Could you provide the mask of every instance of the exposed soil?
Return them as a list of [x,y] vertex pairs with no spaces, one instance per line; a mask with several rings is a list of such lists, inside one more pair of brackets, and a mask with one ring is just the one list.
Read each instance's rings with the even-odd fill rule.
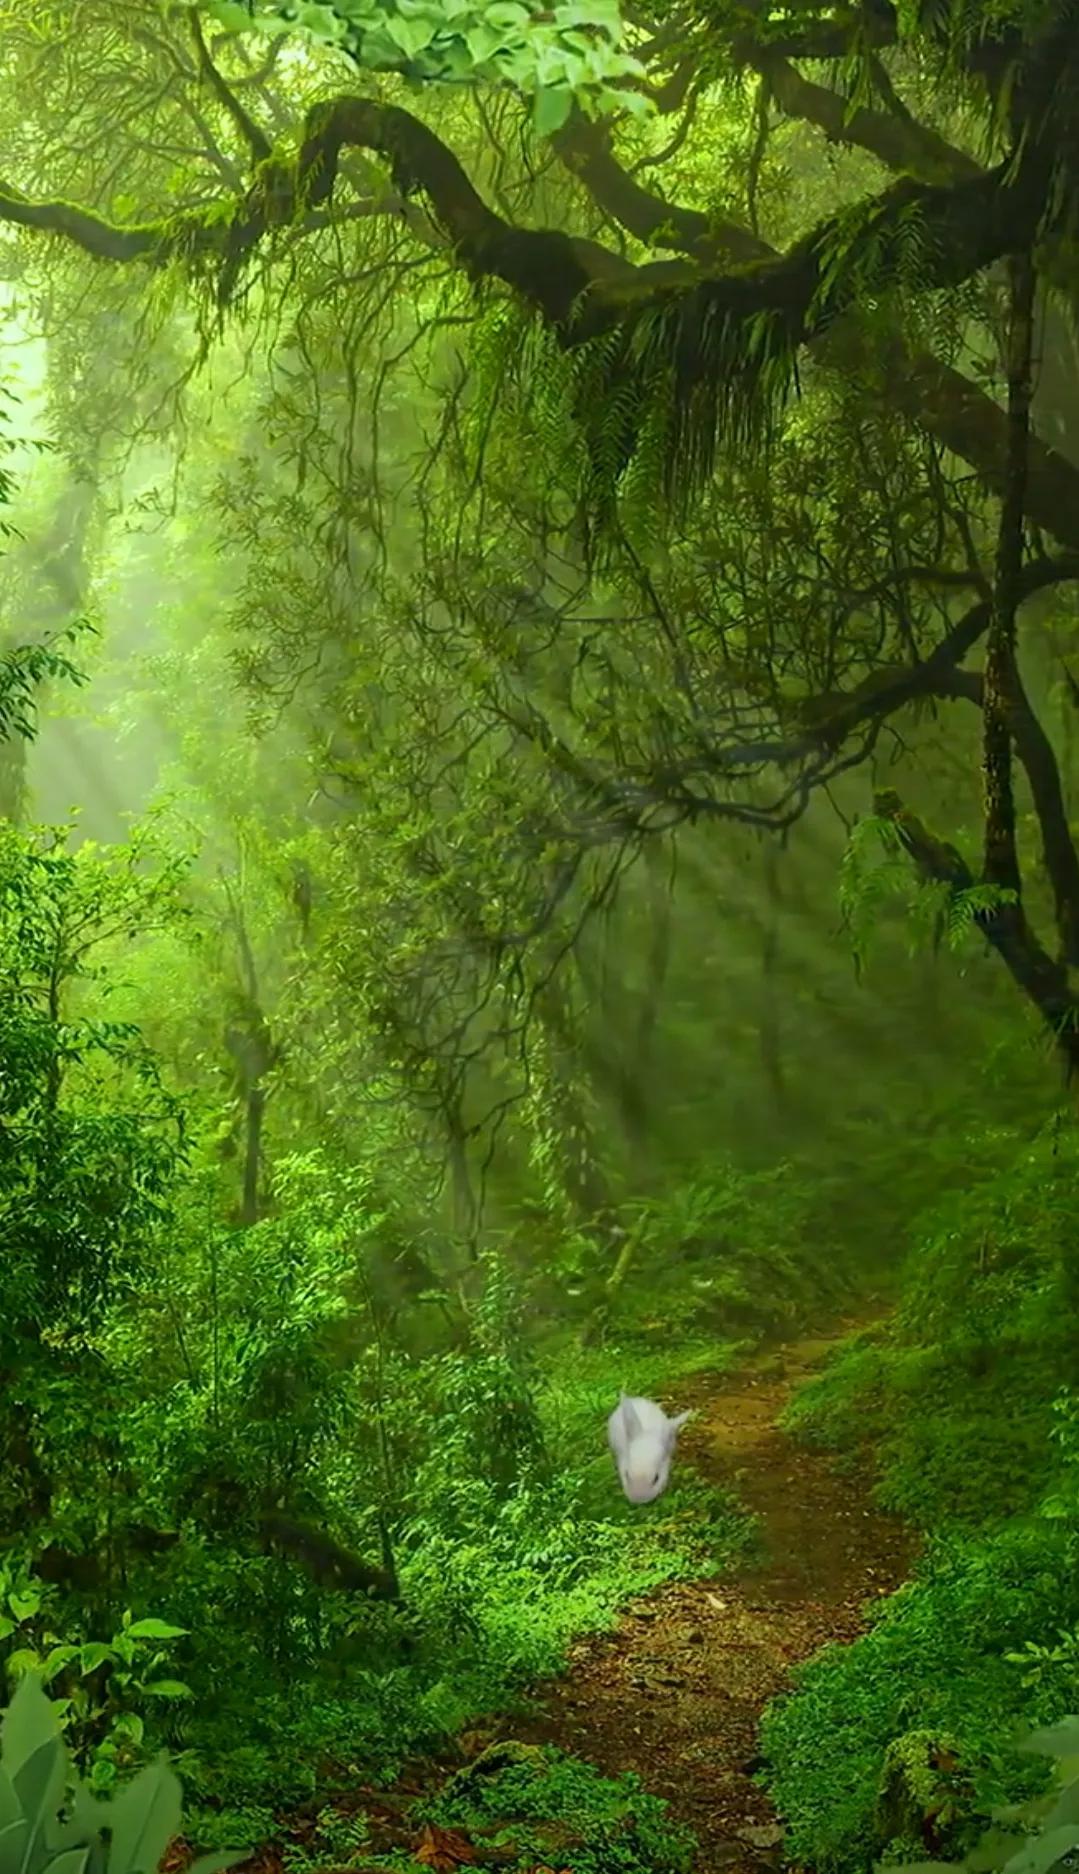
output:
[[564,1677],[541,1687],[533,1716],[513,1721],[512,1734],[523,1741],[554,1743],[594,1762],[608,1775],[634,1769],[700,1839],[700,1873],[756,1874],[782,1860],[781,1832],[766,1794],[752,1781],[759,1720],[765,1704],[787,1683],[791,1667],[829,1641],[850,1641],[863,1629],[865,1604],[899,1586],[914,1559],[915,1539],[901,1524],[872,1507],[866,1475],[834,1468],[825,1455],[795,1444],[775,1424],[794,1390],[855,1324],[849,1322],[829,1336],[801,1340],[753,1362],[730,1377],[702,1377],[673,1403],[698,1409],[679,1440],[680,1456],[711,1480],[731,1486],[759,1518],[764,1560],[730,1578],[669,1584],[628,1607],[616,1630],[574,1644]]

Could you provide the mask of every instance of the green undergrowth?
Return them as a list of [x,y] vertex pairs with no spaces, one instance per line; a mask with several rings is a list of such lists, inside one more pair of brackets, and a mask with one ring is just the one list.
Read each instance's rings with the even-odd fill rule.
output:
[[[868,1869],[880,1857],[924,1860],[930,1825],[945,1856],[959,1855],[973,1840],[992,1807],[1037,1789],[1040,1767],[1017,1755],[1014,1742],[1025,1726],[1057,1719],[1075,1703],[1075,1661],[1066,1659],[1032,1675],[1019,1656],[1033,1634],[1074,1628],[1079,1618],[1079,1582],[1074,1541],[1058,1529],[1017,1522],[990,1537],[942,1539],[913,1581],[884,1604],[870,1631],[853,1645],[828,1647],[797,1674],[795,1694],[771,1707],[761,1732],[770,1789],[787,1825],[787,1851],[795,1861],[825,1871]],[[893,1768],[906,1760],[910,1819],[904,1824],[902,1805],[887,1799]]]
[[339,1806],[325,1805],[311,1825],[283,1847],[282,1860],[288,1874],[311,1874],[329,1867],[348,1868],[359,1874],[404,1874],[425,1859],[429,1865],[450,1867],[480,1861],[525,1874],[542,1869],[572,1869],[574,1874],[691,1874],[695,1844],[691,1831],[671,1820],[667,1802],[648,1793],[635,1773],[606,1778],[594,1766],[555,1748],[523,1744],[510,1739],[487,1748],[466,1767],[451,1775],[438,1792],[415,1800],[391,1824],[381,1817],[376,1804],[350,1795]]
[[670,1488],[656,1504],[634,1508],[622,1496],[606,1444],[605,1421],[623,1382],[678,1402],[678,1383],[697,1371],[723,1369],[736,1350],[698,1342],[664,1360],[657,1351],[630,1358],[611,1348],[577,1352],[552,1362],[534,1390],[539,1440],[510,1487],[499,1490],[469,1456],[462,1420],[423,1492],[424,1506],[400,1532],[397,1549],[404,1605],[399,1609],[335,1593],[323,1596],[320,1656],[287,1687],[265,1673],[259,1685],[236,1647],[217,1683],[227,1689],[216,1701],[199,1698],[180,1759],[192,1804],[189,1828],[199,1847],[274,1835],[277,1815],[360,1774],[382,1784],[393,1781],[406,1757],[436,1749],[471,1720],[495,1710],[510,1710],[528,1683],[558,1671],[573,1637],[611,1626],[626,1599],[674,1577],[728,1570],[753,1541],[753,1525],[734,1499],[676,1460]]
[[910,1583],[876,1609],[870,1631],[851,1647],[827,1649],[801,1670],[793,1694],[772,1706],[763,1725],[768,1784],[787,1823],[789,1853],[825,1873],[869,1868],[879,1856],[904,1862],[963,1852],[996,1803],[1029,1794],[1041,1771],[1013,1747],[1024,1726],[1052,1721],[1074,1706],[1079,1663],[1079,1239],[1079,1151],[1074,1133],[1053,1129],[1034,1140],[998,1139],[998,1169],[963,1192],[953,1191],[920,1220],[907,1261],[900,1306],[885,1327],[853,1337],[830,1366],[802,1389],[786,1415],[792,1431],[846,1456],[872,1447],[878,1470],[877,1497],[926,1534],[925,1554]]
[[512,1744],[497,1746],[454,1778],[436,1801],[417,1810],[417,1818],[482,1837],[494,1847],[513,1849],[517,1859],[502,1864],[521,1869],[573,1867],[574,1874],[689,1874],[694,1840],[687,1830],[671,1822],[666,1802],[647,1793],[635,1773],[606,1778],[590,1765],[552,1748],[543,1750]]

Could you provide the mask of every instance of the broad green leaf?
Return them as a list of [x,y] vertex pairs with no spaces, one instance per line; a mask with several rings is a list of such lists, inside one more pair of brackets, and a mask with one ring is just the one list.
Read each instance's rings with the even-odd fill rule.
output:
[[502,49],[506,42],[504,36],[485,21],[467,29],[464,35],[464,40],[471,58],[477,65],[481,65]]
[[251,1850],[244,1850],[212,1852],[198,1858],[187,1869],[186,1874],[221,1874],[221,1870],[227,1869],[248,1858]]
[[533,127],[538,136],[547,137],[552,135],[565,124],[573,104],[573,93],[566,85],[545,87],[536,93],[533,111]]
[[28,1674],[20,1681],[0,1724],[0,1746],[5,1767],[29,1830],[25,1856],[30,1858],[46,1821],[54,1816],[63,1792],[67,1768],[67,1754],[60,1734],[57,1716],[36,1676]]
[[109,1824],[111,1812],[108,1805],[97,1799],[85,1783],[79,1782],[74,1789],[71,1805],[71,1823],[79,1832],[79,1838],[83,1840],[97,1835]]
[[101,1642],[87,1642],[79,1650],[80,1667],[83,1674],[89,1674],[114,1657],[113,1647]]
[[147,1617],[131,1624],[126,1630],[129,1638],[168,1639],[186,1637],[189,1630],[166,1622],[155,1617]]
[[6,1827],[11,1823],[19,1820],[22,1816],[22,1809],[7,1768],[0,1769],[0,1828]]
[[989,1830],[970,1851],[964,1864],[970,1874],[999,1874],[1021,1844],[1022,1838],[1013,1830],[997,1828]]
[[407,55],[410,60],[431,47],[431,33],[429,27],[422,21],[389,16],[384,21],[384,30],[394,45]]
[[23,1817],[6,1824],[0,1831],[0,1867],[8,1874],[12,1870],[19,1870],[25,1867],[31,1832],[29,1821]]
[[1036,1730],[1019,1744],[1019,1749],[1025,1753],[1060,1759],[1079,1753],[1079,1716],[1068,1714],[1052,1726]]
[[112,1836],[108,1860],[108,1874],[155,1874],[169,1844],[180,1831],[182,1804],[179,1780],[164,1762],[160,1762],[141,1771],[114,1800],[108,1812]]
[[177,1679],[166,1678],[146,1683],[141,1688],[144,1695],[170,1699],[179,1699],[192,1697],[191,1688]]
[[77,1847],[73,1847],[51,1858],[48,1864],[47,1874],[85,1874],[86,1867],[90,1852],[88,1844]]
[[1005,1865],[1007,1874],[1046,1874],[1079,1844],[1079,1827],[1069,1825],[1048,1830],[1030,1839]]
[[1069,1824],[1079,1824],[1079,1778],[1069,1782],[1061,1789],[1046,1819],[1045,1828],[1053,1828]]

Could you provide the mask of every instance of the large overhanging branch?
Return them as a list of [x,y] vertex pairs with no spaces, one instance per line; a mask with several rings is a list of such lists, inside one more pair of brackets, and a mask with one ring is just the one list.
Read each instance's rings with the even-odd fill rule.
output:
[[[851,51],[851,19],[846,19],[833,24],[815,21],[799,29],[793,27],[786,33],[777,32],[770,21],[767,41],[769,50],[782,56],[827,61],[848,58]],[[874,0],[873,5],[863,9],[858,25],[861,39],[866,48],[881,49],[895,44],[898,37],[898,20],[895,7],[884,0]],[[748,21],[768,19],[768,8],[764,0],[742,0],[741,10],[747,21],[746,29],[734,39],[732,50],[748,63],[758,50],[760,42],[754,35]]]
[[[539,312],[567,348],[614,329],[622,339],[613,370],[670,372],[677,431],[671,462],[686,462],[691,478],[709,472],[719,420],[738,421],[755,407],[767,368],[766,401],[789,375],[798,347],[827,337],[869,284],[876,293],[909,274],[912,228],[917,231],[920,288],[954,287],[1008,252],[1028,250],[1043,219],[1054,156],[1052,99],[1060,67],[1069,65],[1068,47],[1042,47],[1027,101],[1045,104],[1016,162],[945,185],[905,178],[851,212],[828,218],[785,254],[761,256],[729,272],[698,273],[689,281],[676,263],[634,266],[597,244],[556,230],[516,228],[486,205],[455,155],[428,126],[401,108],[350,95],[318,104],[308,113],[298,156],[277,153],[259,166],[252,184],[227,216],[217,207],[126,227],[65,201],[32,201],[15,188],[0,186],[0,219],[61,236],[101,259],[162,265],[178,258],[213,269],[228,288],[260,241],[333,204],[342,154],[349,147],[375,151],[388,161],[401,193],[423,192],[463,267],[474,279],[499,278]],[[693,434],[683,449],[678,426]],[[1058,521],[1069,502],[1053,503]]]
[[[1001,494],[1008,423],[1000,405],[966,376],[929,353],[914,353],[897,337],[885,341],[848,316],[810,346],[811,353],[837,372],[874,371],[888,403],[971,466],[990,493]],[[680,250],[699,266],[717,267],[728,260],[779,259],[776,249],[736,222],[713,220],[699,211],[672,203],[631,178],[612,153],[605,130],[576,113],[555,140],[561,158],[603,211],[638,240]],[[1025,508],[1028,518],[1067,547],[1079,548],[1079,468],[1032,434],[1030,439]],[[698,275],[686,267],[687,282]]]
[[144,258],[163,264],[178,254],[240,256],[302,212],[332,200],[342,150],[354,146],[376,151],[389,161],[399,187],[423,191],[467,270],[476,278],[498,277],[539,310],[570,347],[617,326],[642,337],[645,320],[694,332],[772,320],[795,346],[826,330],[858,291],[858,255],[871,246],[880,258],[874,270],[878,286],[903,271],[905,234],[918,217],[928,256],[922,285],[927,288],[957,285],[1006,252],[1029,245],[1044,204],[1046,173],[1038,139],[1010,177],[1003,166],[946,187],[903,180],[860,208],[861,233],[852,235],[850,258],[837,270],[829,262],[848,222],[832,216],[783,255],[687,285],[656,277],[649,265],[631,269],[605,250],[556,230],[515,228],[486,205],[453,152],[422,122],[402,108],[348,95],[314,106],[308,114],[298,158],[277,155],[264,163],[231,217],[199,211],[156,223],[121,226],[67,201],[32,201],[12,187],[0,188],[0,216],[14,223],[61,235],[99,257],[122,261]]

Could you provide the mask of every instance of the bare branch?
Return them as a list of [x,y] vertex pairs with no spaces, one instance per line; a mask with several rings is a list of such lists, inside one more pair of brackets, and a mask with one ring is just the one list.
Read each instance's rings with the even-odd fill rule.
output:
[[944,183],[968,179],[981,173],[981,167],[972,157],[911,116],[859,107],[852,110],[841,94],[805,78],[787,59],[767,49],[751,53],[748,62],[768,80],[773,98],[784,113],[816,125],[830,141],[862,148],[874,155],[891,170],[908,173],[930,183]]
[[197,10],[193,8],[190,15],[192,37],[196,49],[199,71],[233,122],[256,161],[266,160],[272,153],[272,143],[253,119],[217,69],[205,42]]

